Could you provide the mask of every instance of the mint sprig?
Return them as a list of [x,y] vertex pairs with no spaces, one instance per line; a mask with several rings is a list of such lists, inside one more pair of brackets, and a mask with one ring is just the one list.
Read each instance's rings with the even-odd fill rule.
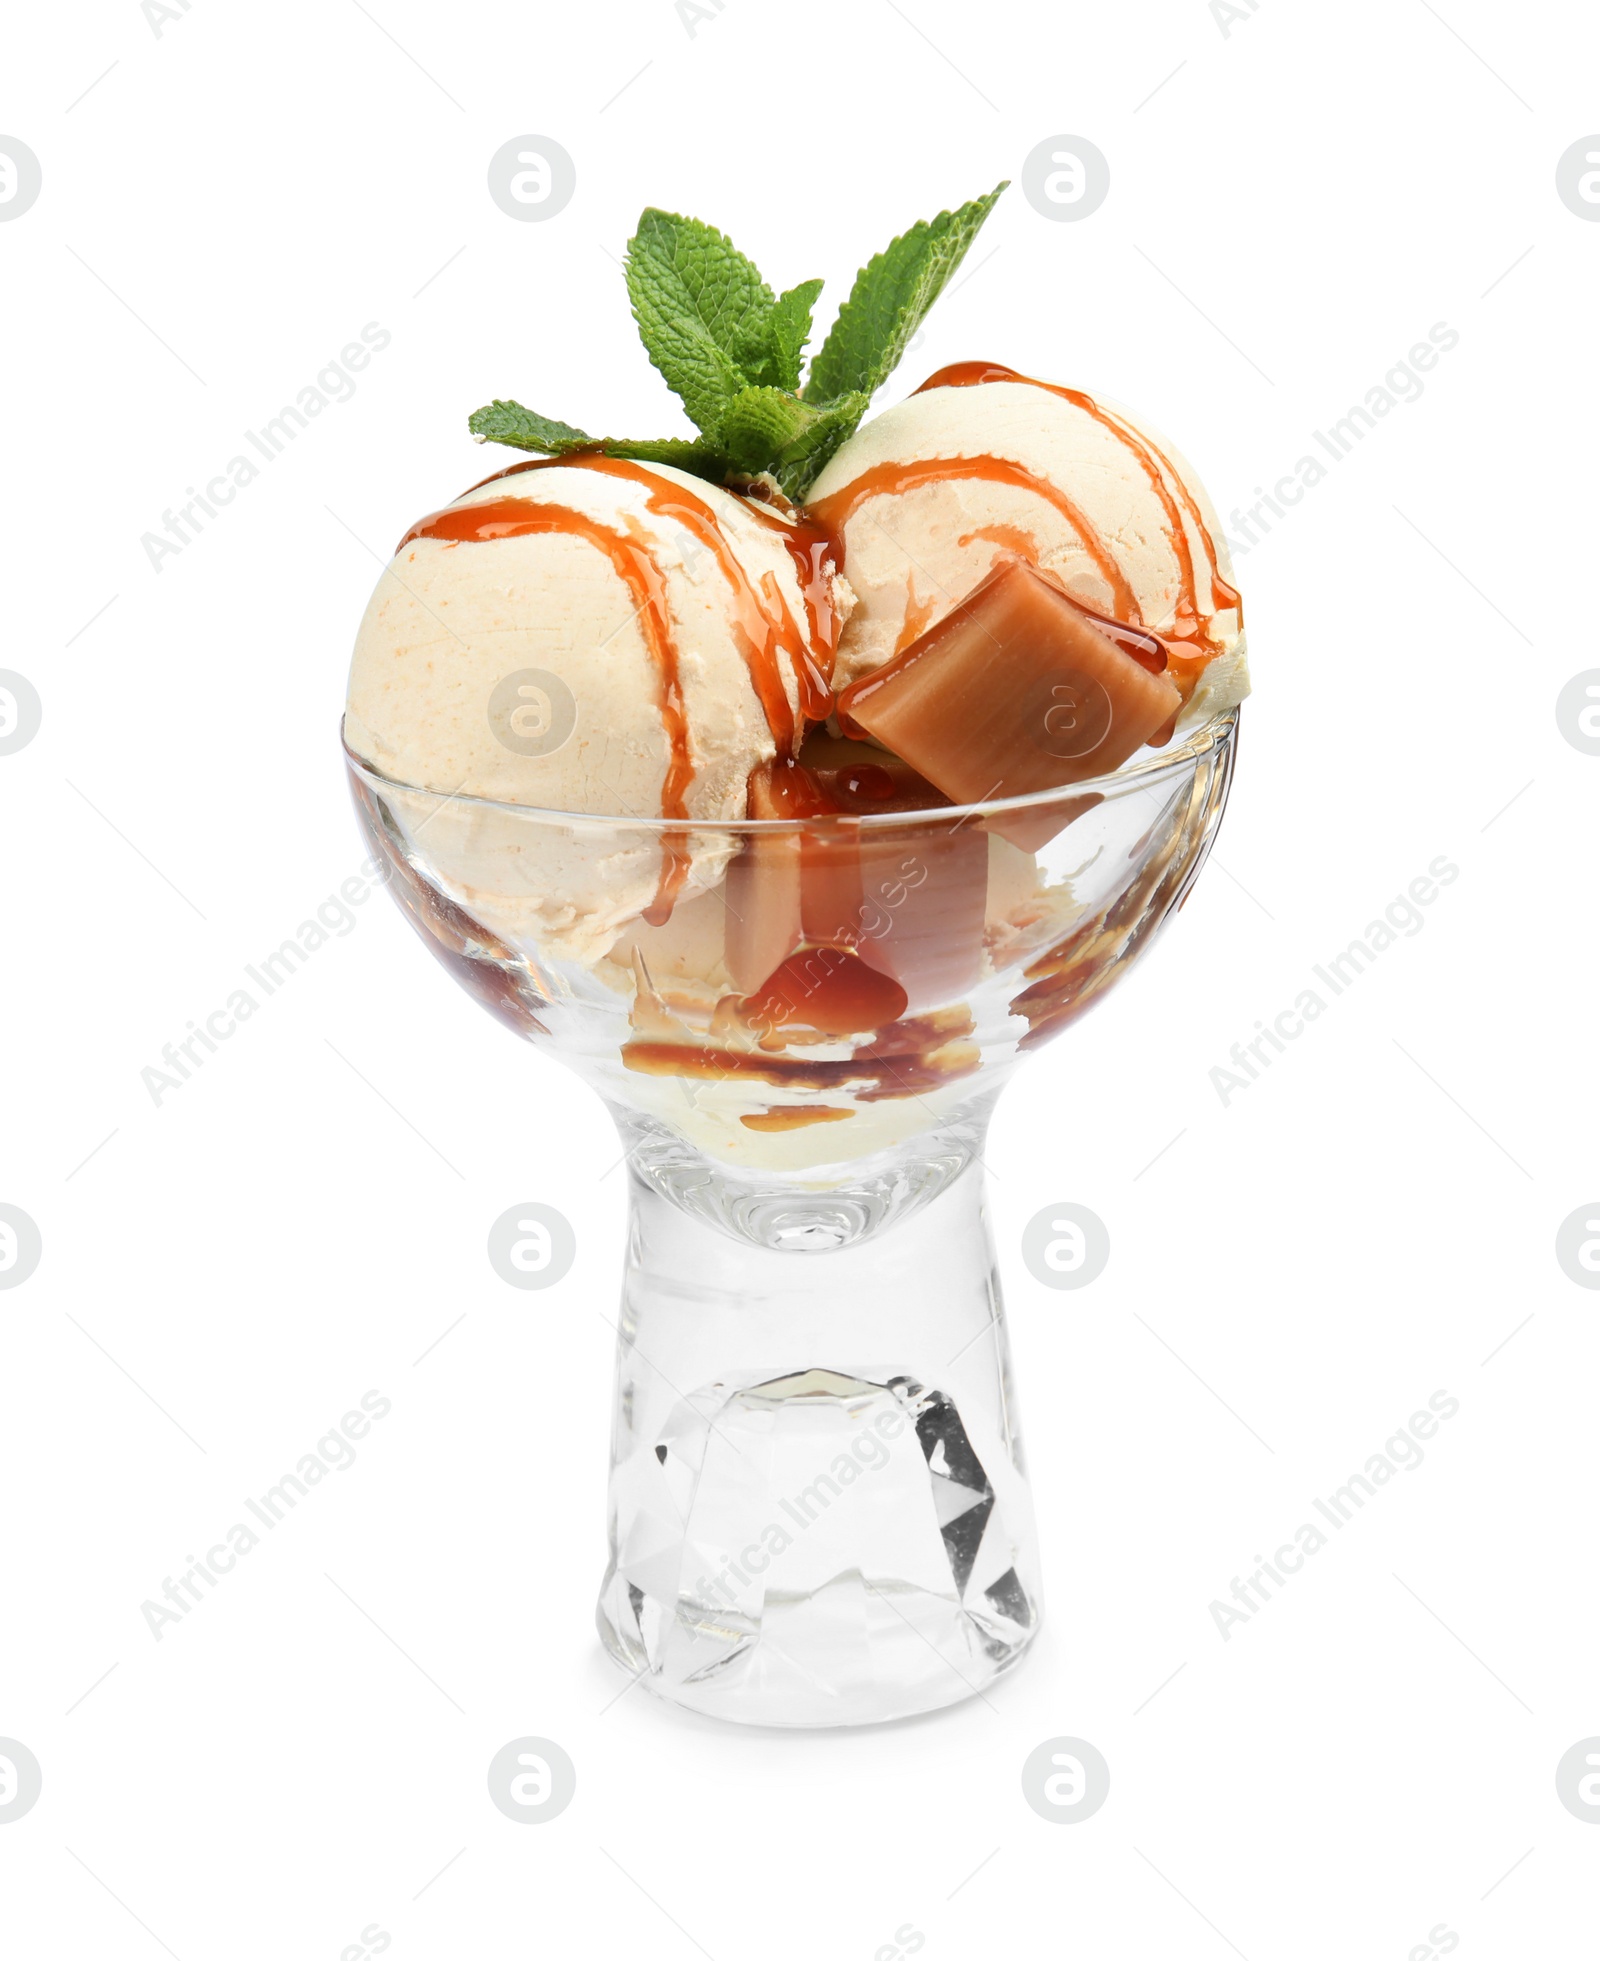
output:
[[822,280],[811,279],[775,297],[756,267],[725,235],[699,221],[647,208],[628,247],[625,273],[632,309],[650,360],[682,400],[700,439],[600,439],[510,401],[495,401],[468,419],[475,437],[556,456],[587,450],[674,465],[714,481],[769,473],[791,498],[802,499],[826,463],[852,432],[960,262],[1003,189],[1004,182],[986,196],[912,227],[863,268],[802,385],[801,368]]
[[709,433],[729,401],[751,378],[734,358],[734,349],[746,343],[750,330],[773,311],[773,296],[756,268],[724,235],[698,221],[647,208],[629,246],[624,270],[634,315],[649,356],[702,431]]
[[932,305],[947,284],[1005,186],[1004,181],[986,196],[916,225],[864,266],[815,361],[805,391],[806,399],[827,403],[853,391],[874,393],[895,366]]
[[667,464],[719,482],[726,473],[726,460],[720,451],[684,438],[640,439],[596,438],[568,424],[541,415],[513,401],[497,401],[472,413],[468,426],[475,439],[554,456],[590,452]]

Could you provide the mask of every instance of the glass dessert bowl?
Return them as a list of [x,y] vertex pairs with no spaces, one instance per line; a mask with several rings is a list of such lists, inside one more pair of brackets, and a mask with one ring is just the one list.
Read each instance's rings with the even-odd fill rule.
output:
[[979,1156],[996,1095],[1025,1056],[1064,1030],[1138,958],[1187,895],[1220,820],[1231,774],[1238,711],[1232,707],[1112,773],[1001,801],[930,808],[893,756],[820,736],[792,781],[780,762],[751,783],[752,819],[723,822],[593,816],[414,788],[345,750],[359,821],[397,899],[430,951],[514,1032],[571,1066],[607,1100],[628,1153],[631,1219],[622,1303],[610,1491],[610,1554],[598,1614],[607,1649],[659,1696],[731,1720],[796,1727],[873,1722],[935,1709],[979,1692],[1023,1656],[1040,1623],[1038,1560]]

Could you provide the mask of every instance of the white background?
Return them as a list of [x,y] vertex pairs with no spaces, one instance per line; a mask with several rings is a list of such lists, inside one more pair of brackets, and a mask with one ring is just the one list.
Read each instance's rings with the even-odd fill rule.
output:
[[[0,1945],[25,1957],[338,1957],[379,1927],[404,1957],[563,1954],[963,1955],[1408,1957],[1455,1933],[1462,1958],[1590,1952],[1599,1835],[1556,1800],[1557,1758],[1600,1728],[1594,1547],[1597,1300],[1557,1266],[1557,1226],[1596,1196],[1593,839],[1600,764],[1561,739],[1555,696],[1596,655],[1593,324],[1599,232],[1556,197],[1557,157],[1600,124],[1593,12],[1462,0],[1260,5],[1226,32],[1202,0],[1115,7],[730,1],[692,34],[668,0],[581,7],[197,1],[158,35],[132,0],[16,11],[4,32],[0,124],[43,160],[39,203],[0,232],[5,288],[4,648],[44,699],[43,732],[0,766],[8,942],[0,1196],[39,1222],[44,1260],[0,1305],[0,1728],[42,1761],[43,1799],[0,1833]],[[1112,193],[1084,222],[1050,223],[1012,188],[886,401],[950,359],[984,356],[1134,403],[1196,460],[1224,513],[1255,499],[1441,320],[1460,344],[1238,567],[1258,679],[1221,843],[1192,900],[1149,963],[1007,1092],[988,1152],[1052,1616],[1029,1663],[983,1702],[887,1731],[778,1736],[697,1722],[623,1686],[593,1635],[625,1182],[599,1101],[455,991],[382,896],[159,1108],[140,1076],[358,865],[336,740],[347,649],[382,554],[407,524],[484,473],[463,418],[506,393],[586,427],[665,433],[682,425],[635,339],[615,261],[645,202],[722,224],[780,286],[826,272],[825,320],[860,262],[913,219],[975,194],[1064,132],[1106,152]],[[158,1643],[140,1608],[372,1389],[393,1401],[359,1453]],[[1441,853],[1461,869],[1426,917],[1250,1088],[1223,1104],[1209,1074]],[[372,320],[393,344],[201,537],[154,571],[139,541]],[[1441,1389],[1461,1411],[1303,1572],[1225,1642],[1209,1607]],[[487,1802],[490,1755],[524,1734],[555,1737],[578,1765],[577,1801],[548,1826],[519,1829]],[[489,1222],[534,1197],[574,1222],[578,1263],[549,1293],[514,1293],[484,1256]],[[487,158],[520,133],[554,136],[577,160],[577,196],[548,223],[513,223],[486,195]],[[1049,1292],[1020,1263],[1025,1222],[1067,1198],[1107,1220],[1112,1263],[1090,1289]],[[1023,1803],[1022,1760],[1058,1734],[1091,1739],[1113,1770],[1106,1807],[1065,1829]]]

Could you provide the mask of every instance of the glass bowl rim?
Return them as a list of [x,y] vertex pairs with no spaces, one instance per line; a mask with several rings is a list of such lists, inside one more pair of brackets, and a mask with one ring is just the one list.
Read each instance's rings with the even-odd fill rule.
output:
[[344,717],[340,723],[340,743],[349,769],[373,787],[441,799],[440,806],[454,804],[569,826],[682,836],[686,833],[727,835],[800,833],[847,827],[875,830],[909,829],[948,824],[956,828],[975,818],[1010,816],[1094,795],[1101,800],[1151,787],[1190,770],[1205,757],[1235,741],[1241,703],[1235,703],[1194,728],[1180,746],[1105,775],[1017,797],[924,810],[874,813],[834,813],[798,819],[719,819],[650,817],[564,810],[433,789],[390,776],[352,750],[344,738]]

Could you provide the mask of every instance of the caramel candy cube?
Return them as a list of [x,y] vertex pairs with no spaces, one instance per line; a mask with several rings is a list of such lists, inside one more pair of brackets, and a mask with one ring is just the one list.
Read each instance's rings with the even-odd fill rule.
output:
[[[739,994],[787,999],[803,981],[815,996],[817,974],[826,971],[828,984],[811,1004],[826,1011],[825,1025],[863,1009],[832,1006],[833,993],[870,994],[870,981],[883,978],[883,1002],[899,999],[898,1015],[958,1000],[981,971],[988,870],[988,840],[976,824],[866,826],[853,822],[811,769],[782,759],[752,772],[748,811],[750,819],[811,820],[802,831],[751,836],[726,876],[725,965]],[[897,773],[896,795],[918,799],[912,808],[924,808],[929,788],[891,757],[862,766]],[[847,951],[855,957],[840,967],[815,959],[818,949]],[[849,989],[844,983],[861,965],[872,971]],[[793,1003],[777,1020],[802,1019],[802,1011]],[[834,759],[840,771],[855,770],[854,758]],[[839,750],[865,749],[865,745],[840,743]]]
[[913,1013],[960,998],[980,972],[987,894],[988,850],[986,836],[977,824],[864,827],[844,821],[808,829],[801,843],[801,927],[807,945],[850,947],[869,965],[903,986]]
[[863,958],[898,982],[905,991],[912,1015],[959,1001],[981,973],[989,866],[989,841],[977,822],[862,830],[860,837],[861,930],[856,944]]
[[889,814],[948,807],[951,800],[899,758],[876,744],[832,735],[820,725],[807,736],[797,758],[839,810],[852,815]]
[[[840,724],[880,742],[957,803],[975,803],[1055,789],[1114,771],[1169,722],[1182,703],[1178,688],[1165,672],[1153,672],[1127,649],[1128,629],[1113,639],[1114,622],[1104,629],[1047,576],[1017,559],[1000,562],[962,602],[887,665],[852,685],[839,700]],[[1064,804],[1051,831],[1070,821],[1070,807]],[[994,827],[1009,836],[1004,818]]]
[[[802,833],[794,832],[750,836],[729,867],[723,886],[727,912],[723,960],[736,992],[753,995],[802,943]],[[832,808],[808,772],[787,758],[780,758],[753,771],[749,780],[747,818],[752,821],[805,818]]]
[[[976,823],[859,825],[845,821],[808,827],[801,848],[801,919],[808,944],[852,946],[867,964],[904,987],[912,1014],[959,999],[981,973],[989,852],[985,835]],[[899,817],[930,809],[948,808],[949,800],[896,756],[869,744],[818,734],[809,737],[800,755],[822,794],[845,818],[874,811]]]
[[[909,855],[904,832],[836,824],[809,831],[803,846],[802,917],[808,941],[861,946],[869,963],[905,982],[914,997],[913,1012],[922,995],[889,952],[890,940],[904,937],[913,917],[926,918],[926,900],[903,911],[909,892],[924,892],[930,875],[927,864],[901,866]],[[809,734],[798,757],[832,807],[844,816],[889,815],[947,807],[950,800],[900,759],[875,744],[833,736],[820,727]]]

